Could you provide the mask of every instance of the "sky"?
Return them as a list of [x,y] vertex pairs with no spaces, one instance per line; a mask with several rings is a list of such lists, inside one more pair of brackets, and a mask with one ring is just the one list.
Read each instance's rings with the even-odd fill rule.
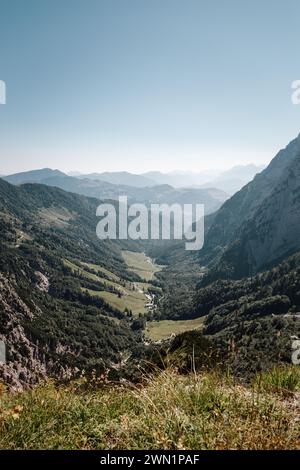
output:
[[300,132],[300,107],[291,103],[291,83],[300,78],[299,46],[300,42],[300,2],[296,0],[254,0],[250,1],[220,0],[0,0],[0,79],[6,83],[6,105],[0,105],[0,175],[42,167],[58,168],[63,171],[93,172],[126,170],[138,173],[149,170],[172,171],[200,171],[208,169],[226,169],[238,164],[267,163]]

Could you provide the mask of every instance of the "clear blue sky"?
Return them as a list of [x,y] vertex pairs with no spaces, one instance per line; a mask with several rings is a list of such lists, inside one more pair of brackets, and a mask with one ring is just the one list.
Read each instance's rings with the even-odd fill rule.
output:
[[47,166],[64,170],[94,171],[127,169],[138,172],[150,169],[171,170],[175,169],[198,170],[212,168],[227,168],[235,164],[269,162],[275,152],[300,132],[300,106],[291,105],[291,82],[300,78],[299,46],[300,42],[300,0],[265,1],[208,0],[0,0],[0,78],[7,84],[7,104],[0,107],[0,174]]

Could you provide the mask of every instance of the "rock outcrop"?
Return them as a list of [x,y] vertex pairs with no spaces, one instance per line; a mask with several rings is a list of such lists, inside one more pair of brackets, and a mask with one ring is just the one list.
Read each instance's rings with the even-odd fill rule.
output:
[[207,233],[204,247],[200,255],[201,263],[210,267],[211,271],[205,281],[209,281],[221,278],[238,278],[250,275],[279,261],[300,249],[300,135],[293,141],[273,159],[269,166],[252,181],[225,203],[217,213],[212,224]]

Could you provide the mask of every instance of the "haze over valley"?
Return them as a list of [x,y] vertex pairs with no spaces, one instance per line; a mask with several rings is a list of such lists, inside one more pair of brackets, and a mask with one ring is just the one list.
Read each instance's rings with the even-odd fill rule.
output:
[[[300,136],[299,132],[300,82],[295,62],[298,55],[300,2],[295,0],[241,2],[234,0],[207,2],[203,0],[125,1],[84,0],[1,1],[0,20],[0,459],[23,465],[36,454],[40,463],[93,463],[135,467],[137,463],[199,464],[206,450],[300,450]],[[281,458],[292,468],[287,453]]]
[[[8,364],[1,367],[2,374],[13,387],[19,388],[38,381],[39,374],[59,377],[74,374],[80,364],[86,368],[102,364],[117,364],[124,350],[130,350],[133,362],[135,346],[144,344],[144,329],[152,331],[151,322],[170,321],[169,336],[177,330],[174,321],[180,321],[185,332],[184,321],[200,318],[199,327],[213,339],[215,333],[211,326],[216,320],[215,310],[230,305],[230,312],[243,307],[245,314],[260,301],[260,316],[254,315],[252,320],[257,324],[258,318],[270,328],[270,342],[273,337],[274,318],[282,318],[281,343],[286,341],[286,355],[291,327],[298,329],[298,292],[280,290],[281,263],[286,260],[285,276],[298,276],[298,269],[294,263],[299,249],[299,188],[300,138],[298,137],[276,156],[269,166],[252,178],[257,169],[253,166],[234,169],[215,178],[212,182],[246,178],[250,180],[241,190],[232,196],[215,187],[172,187],[158,178],[122,173],[69,176],[57,170],[45,169],[21,173],[5,177],[1,179],[2,271],[3,305],[7,314],[7,326],[14,321],[23,340],[17,348],[14,340],[15,330],[8,334],[4,325],[3,339],[11,336],[11,348]],[[187,253],[179,241],[132,240],[98,241],[96,235],[96,209],[101,200],[116,200],[121,194],[128,194],[131,202],[204,203],[206,211],[204,248],[199,252]],[[218,330],[228,340],[239,341],[241,332],[228,329],[233,312]],[[257,283],[265,284],[265,270],[279,270],[275,284],[268,283],[268,289],[253,287]],[[81,323],[81,313],[87,309],[91,314],[93,334],[88,323]],[[272,347],[276,356],[268,355],[267,364],[274,362],[281,346]],[[61,321],[68,312],[72,312],[70,327]],[[86,337],[86,345],[73,332],[79,328],[81,338]],[[18,305],[23,313],[16,318],[14,305]],[[255,280],[251,287],[246,287],[250,274]],[[101,332],[96,341],[91,339],[95,334],[95,327]],[[20,353],[21,344],[26,344],[27,354]],[[231,296],[235,299],[238,291],[240,299],[231,305]],[[113,344],[104,339],[116,334]],[[49,309],[56,313],[49,316]],[[53,367],[51,357],[56,358]],[[259,367],[254,359],[253,367]],[[240,295],[244,289],[246,297]]]

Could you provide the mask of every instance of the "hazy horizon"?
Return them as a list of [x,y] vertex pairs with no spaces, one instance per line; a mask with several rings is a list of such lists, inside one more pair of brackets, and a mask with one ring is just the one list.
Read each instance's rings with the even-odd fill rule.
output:
[[291,104],[291,83],[300,76],[297,60],[299,2],[292,0],[282,3],[252,1],[248,6],[235,0],[213,2],[168,0],[147,2],[91,0],[87,3],[77,0],[63,0],[58,3],[49,0],[24,2],[14,0],[1,2],[0,23],[0,80],[6,81],[7,103],[0,106],[0,130],[1,174],[10,174],[44,167],[59,168],[62,172],[77,171],[84,173],[111,171],[126,171],[138,174],[148,171],[188,171],[225,170],[237,165],[266,164],[299,133],[300,107]]
[[127,169],[110,171],[108,170],[98,170],[86,172],[77,171],[76,169],[63,170],[58,167],[48,166],[44,167],[24,168],[18,171],[14,172],[8,172],[6,173],[0,169],[0,176],[8,176],[19,173],[23,173],[32,171],[48,169],[54,171],[59,171],[67,175],[72,176],[79,176],[91,174],[95,173],[127,173],[137,175],[144,175],[149,173],[153,173],[157,172],[162,174],[171,175],[187,175],[196,176],[200,174],[209,176],[213,177],[221,173],[226,172],[239,167],[244,168],[248,166],[255,165],[261,172],[268,164],[257,165],[257,164],[250,163],[243,165],[235,165],[229,168],[218,168],[214,169],[210,168],[202,170],[197,171],[176,169],[167,171],[161,171],[156,169],[152,169],[138,172],[131,171],[125,170]]

